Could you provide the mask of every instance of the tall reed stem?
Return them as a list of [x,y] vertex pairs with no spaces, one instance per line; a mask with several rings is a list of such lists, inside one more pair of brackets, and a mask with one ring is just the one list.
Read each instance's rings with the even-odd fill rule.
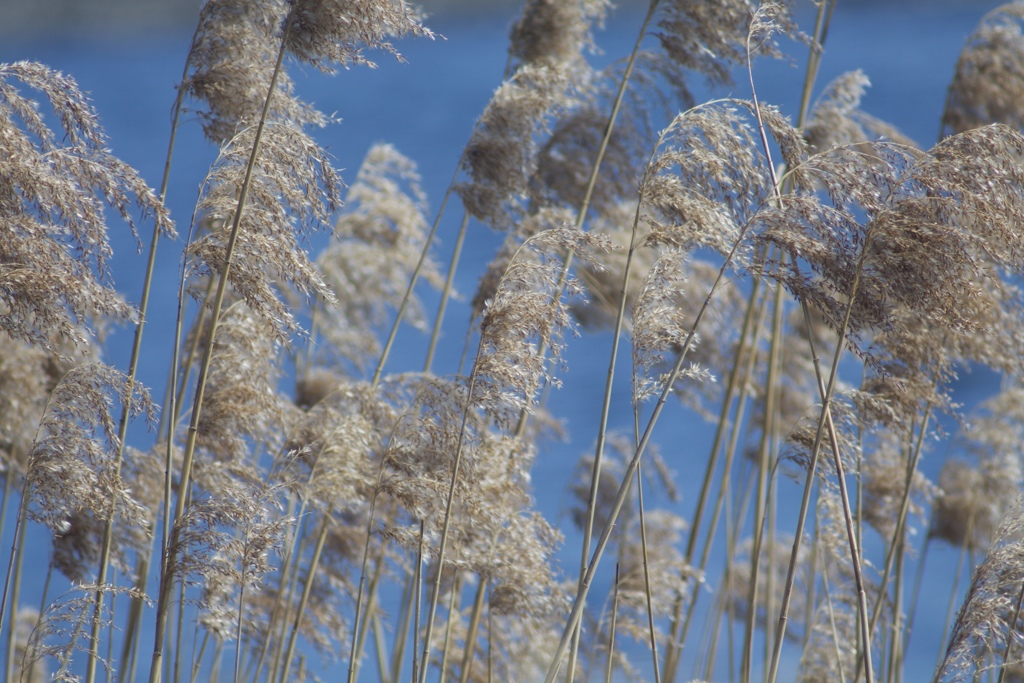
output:
[[160,683],[163,654],[163,647],[170,596],[176,573],[177,542],[180,534],[178,523],[184,513],[187,496],[190,487],[192,463],[208,373],[211,363],[218,324],[227,288],[229,275],[254,168],[259,153],[261,140],[280,73],[295,12],[290,12],[284,26],[280,47],[261,115],[258,122],[250,155],[242,184],[238,192],[238,197],[224,258],[224,264],[219,276],[217,292],[211,315],[209,338],[199,370],[190,423],[188,428],[184,450],[177,503],[173,519],[164,522],[173,526],[162,568],[156,616],[154,646],[149,679],[150,683]]

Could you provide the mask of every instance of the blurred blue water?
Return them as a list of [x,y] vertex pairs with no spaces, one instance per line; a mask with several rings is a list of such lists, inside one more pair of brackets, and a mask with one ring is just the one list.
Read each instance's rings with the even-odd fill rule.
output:
[[[336,113],[343,121],[317,135],[334,156],[346,179],[351,181],[366,150],[375,142],[389,142],[418,163],[432,207],[440,201],[477,116],[499,83],[505,62],[505,43],[511,14],[498,14],[465,20],[441,15],[430,26],[443,37],[398,44],[408,63],[401,64],[381,55],[379,70],[353,69],[330,79],[310,69],[295,74],[298,93],[327,113]],[[927,147],[936,139],[946,87],[961,45],[980,15],[997,3],[988,2],[954,5],[894,2],[838,7],[827,43],[819,83],[851,69],[863,69],[873,82],[863,107]],[[0,44],[0,60],[33,59],[75,76],[83,89],[89,91],[108,133],[112,151],[139,170],[155,187],[161,176],[174,93],[190,37],[190,29],[135,35],[62,37],[54,42],[38,36],[21,43],[15,38]],[[580,455],[588,450],[596,433],[609,335],[592,335],[569,346],[564,389],[551,395],[551,410],[571,426],[570,441],[541,454],[533,474],[540,509],[569,536],[561,560],[569,571],[578,563],[579,542],[565,515],[565,487]],[[172,340],[179,244],[165,244],[154,296],[141,379],[161,397]],[[196,120],[182,127],[167,200],[180,229],[186,229],[201,180],[217,152],[203,141]],[[701,473],[690,466],[702,462],[710,440],[701,426],[672,418],[661,426],[662,453],[678,473],[684,500],[680,513],[688,518]],[[754,75],[763,101],[780,104],[787,113],[794,113],[803,71],[790,65],[759,62]],[[137,300],[144,262],[121,227],[114,227],[116,256],[112,266],[118,288],[131,300]],[[499,238],[479,227],[468,245],[458,289],[471,296],[483,264],[492,257]],[[612,17],[598,40],[608,59],[627,53],[639,21],[638,13]],[[461,331],[468,316],[465,306],[456,306],[449,315],[453,323],[438,363],[441,372],[453,372],[462,344]],[[423,358],[420,340],[407,332],[394,356],[393,369],[420,368]],[[979,372],[961,381],[959,400],[969,404],[992,387],[993,377]],[[942,620],[943,600],[930,619],[920,618],[916,643],[933,643]],[[108,359],[127,358],[131,331],[115,334],[109,342]],[[914,649],[908,671],[929,672],[936,652]],[[456,226],[443,227],[438,257],[447,259]],[[47,543],[34,544],[30,561],[44,569],[48,558]],[[152,437],[137,426],[130,437],[142,448],[148,447]],[[781,496],[797,495],[795,486],[783,478]],[[625,383],[619,383],[618,405],[628,405]],[[749,88],[741,81],[732,93],[744,98]],[[939,552],[929,561],[948,562],[953,556]],[[615,426],[629,428],[628,415],[622,414]],[[327,238],[313,238],[311,248],[318,251]],[[934,465],[926,460],[923,468],[934,476]],[[949,585],[939,582],[933,588],[941,594]]]

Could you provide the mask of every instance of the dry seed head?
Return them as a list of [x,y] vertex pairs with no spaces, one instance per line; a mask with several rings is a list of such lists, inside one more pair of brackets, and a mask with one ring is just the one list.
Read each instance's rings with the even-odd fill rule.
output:
[[116,499],[118,511],[129,518],[140,518],[142,512],[121,479],[115,473],[118,448],[117,425],[113,413],[114,398],[128,406],[130,416],[144,411],[151,417],[155,408],[141,385],[130,386],[124,374],[98,363],[90,363],[71,369],[55,387],[28,459],[28,477],[33,505],[29,509],[30,516],[58,533],[68,531],[70,517],[85,512],[107,519],[112,499]]
[[1017,599],[1024,576],[1024,518],[1022,514],[1022,499],[1018,498],[999,524],[983,562],[976,569],[968,591],[955,620],[944,659],[934,680],[951,681],[969,680],[984,668],[983,656],[985,652],[1004,652],[1007,638],[1014,638],[1019,617],[1017,613]]
[[512,259],[498,285],[495,295],[486,305],[481,322],[480,352],[474,372],[477,377],[475,403],[497,416],[508,410],[529,409],[536,393],[544,382],[558,383],[547,368],[558,363],[564,330],[572,328],[566,299],[579,294],[581,290],[571,278],[559,289],[564,255],[571,251],[582,260],[595,260],[597,254],[610,248],[607,242],[592,234],[566,227],[539,233],[528,239]]
[[27,459],[49,396],[67,370],[75,364],[85,361],[95,353],[91,346],[78,347],[65,345],[57,354],[12,338],[5,333],[0,332],[0,451],[5,462],[6,476],[13,476],[19,472],[23,474],[27,466]]
[[861,101],[870,82],[867,76],[859,70],[842,74],[829,83],[814,105],[804,130],[804,135],[811,149],[816,153],[825,151],[832,147],[852,146],[858,143],[884,138],[891,141],[913,147],[917,146],[892,126],[860,109]]
[[1021,24],[1024,19],[1024,3],[1018,1],[1005,4],[985,15],[975,30],[968,38],[956,64],[954,75],[949,87],[942,119],[942,135],[947,136],[992,123],[1003,123],[1017,129],[1024,127],[1020,104],[1024,91],[1024,35]]
[[[389,145],[375,145],[369,151],[347,196],[346,208],[335,224],[335,241],[316,259],[325,281],[336,297],[336,303],[324,305],[317,327],[330,343],[334,352],[359,370],[379,357],[381,351],[377,333],[388,318],[389,309],[397,309],[401,304],[411,277],[417,266],[427,239],[426,201],[414,163]],[[420,271],[420,280],[436,288],[444,284],[434,259],[427,257]],[[426,324],[419,299],[414,295],[406,304],[405,321],[421,329]]]
[[582,58],[582,50],[593,46],[592,29],[594,25],[601,26],[612,4],[606,0],[530,0],[526,5],[521,16],[511,29],[509,54],[523,64],[530,63],[540,64],[569,65]]
[[575,106],[577,91],[590,80],[589,69],[581,53],[590,44],[591,26],[602,21],[607,8],[606,0],[535,0],[527,4],[519,21],[513,28],[510,54],[516,61],[509,76],[492,97],[476,126],[464,153],[463,168],[471,179],[457,187],[468,213],[500,230],[510,230],[518,223],[523,211],[521,203],[530,193],[531,179],[537,169],[537,131],[546,130],[550,119]]
[[[664,244],[686,249],[707,247],[727,255],[737,243],[743,227],[754,213],[767,199],[772,191],[765,160],[758,151],[760,144],[748,116],[741,115],[736,103],[703,105],[678,115],[664,134],[665,142],[644,172],[640,190],[645,211],[643,219],[651,228],[644,241],[648,244]],[[732,259],[739,268],[749,260],[746,245],[741,245]]]
[[[107,260],[112,252],[107,236],[105,206],[114,209],[135,233],[134,207],[153,219],[164,233],[174,234],[168,212],[135,171],[110,154],[92,108],[73,79],[35,63],[0,64],[0,159],[0,225],[4,234],[0,242],[0,260],[5,264],[0,276],[0,330],[14,338],[55,351],[72,344],[83,345],[109,321],[132,321],[136,313],[107,282]],[[39,91],[48,99],[63,129],[61,141],[46,126],[36,102],[19,93],[15,81]]]
[[[299,329],[290,308],[281,299],[282,288],[290,286],[306,297],[314,295],[333,302],[332,294],[299,242],[297,235],[325,225],[340,202],[341,182],[325,153],[308,135],[291,125],[275,124],[265,128],[233,252],[229,280],[236,294],[245,299],[250,308],[273,326],[282,337]],[[224,270],[232,225],[255,131],[246,128],[223,148],[217,164],[209,177],[198,209],[211,229],[188,247],[193,271],[200,277]]]
[[520,219],[523,212],[520,201],[529,194],[529,182],[535,170],[536,161],[535,136],[538,130],[544,128],[553,108],[568,105],[565,94],[570,74],[545,65],[524,64],[496,91],[476,126],[464,153],[463,166],[471,181],[456,186],[463,203],[471,215],[499,230],[511,230]]
[[[258,2],[251,0],[219,0],[206,3],[201,13],[189,58],[189,73],[181,87],[191,98],[206,103],[207,110],[200,113],[207,138],[218,145],[228,142],[244,126],[253,124],[261,114],[280,47],[280,26],[288,10],[288,3],[281,0]],[[290,121],[298,127],[305,124],[324,125],[323,115],[294,97],[292,82],[283,70],[278,76],[270,111],[271,120]]]
[[290,28],[287,38],[287,49],[291,55],[326,72],[333,72],[332,63],[347,69],[353,64],[376,66],[362,54],[365,48],[380,50],[402,58],[388,40],[393,37],[420,36],[433,37],[433,33],[422,25],[419,10],[408,3],[389,0],[295,0],[291,6]]
[[[864,519],[886,539],[892,539],[906,490],[908,476],[907,472],[910,459],[910,451],[915,444],[899,443],[893,432],[888,431],[881,434],[873,447],[867,448],[861,471],[864,493]],[[936,493],[935,488],[919,470],[915,469],[910,478],[910,497],[908,513],[908,525],[912,516],[921,516],[925,506]]]
[[352,514],[366,509],[374,487],[377,468],[375,454],[380,452],[380,436],[366,417],[351,406],[320,405],[309,413],[304,421],[289,436],[287,447],[309,466],[309,475],[296,477],[308,481],[308,485],[301,488],[303,497],[324,510],[333,509]]
[[[654,373],[656,369],[663,371],[667,353],[676,356],[684,351],[684,344],[689,343],[688,353],[700,347],[699,337],[690,335],[694,318],[686,308],[684,285],[685,271],[685,254],[680,250],[667,248],[649,271],[634,304],[632,315],[633,327],[633,401],[639,403],[662,392],[668,376]],[[689,368],[683,370],[677,380],[714,381],[710,373],[691,362]],[[684,396],[690,393],[691,383],[685,381]]]
[[273,452],[280,444],[286,401],[276,390],[280,372],[281,346],[270,327],[242,302],[237,302],[225,311],[217,328],[202,411],[198,425],[197,446],[210,457],[226,462],[242,463],[247,461],[253,443]]
[[[600,329],[611,328],[614,324],[621,299],[632,224],[636,209],[635,203],[620,202],[597,216],[590,222],[589,231],[600,235],[614,245],[614,249],[606,255],[599,267],[584,263],[579,270],[581,282],[586,286],[587,305],[574,305],[572,311],[575,319],[584,329]],[[633,252],[628,282],[625,287],[626,311],[632,310],[635,299],[643,284],[645,276],[659,255],[654,249],[638,248]],[[631,325],[627,317],[623,325]]]
[[[587,97],[578,107],[562,115],[554,125],[550,135],[537,152],[536,169],[530,184],[531,199],[538,205],[554,205],[566,207],[574,211],[582,204],[608,123],[608,114],[617,83],[611,75],[603,74],[586,93]],[[644,105],[631,99],[620,113],[607,144],[594,188],[591,194],[590,214],[597,217],[607,214],[611,217],[617,215],[619,205],[636,201],[636,182],[635,169],[643,164],[653,143],[640,111]]]
[[[750,22],[755,10],[754,4],[745,0],[727,0],[710,4],[699,0],[670,0],[660,3],[656,35],[664,57],[676,72],[692,71],[703,76],[714,86],[731,83],[730,70],[732,65],[742,63],[746,56],[746,43]],[[674,79],[682,88],[682,73]],[[685,97],[689,97],[689,92],[683,89]]]
[[975,549],[987,547],[1000,520],[1012,508],[1022,480],[1022,466],[1020,457],[1022,400],[1020,387],[1011,385],[983,405],[983,412],[974,418],[971,428],[964,436],[973,463],[957,459],[944,461],[939,480],[940,492],[934,503],[930,535],[946,541],[952,545]]

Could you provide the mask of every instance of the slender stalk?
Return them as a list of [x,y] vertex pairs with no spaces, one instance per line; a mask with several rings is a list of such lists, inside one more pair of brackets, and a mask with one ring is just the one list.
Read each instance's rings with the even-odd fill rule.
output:
[[418,656],[418,645],[421,622],[422,588],[422,569],[424,557],[425,539],[425,522],[421,519],[419,533],[419,542],[416,559],[416,567],[414,577],[414,602],[415,606],[413,626],[412,671],[411,681],[419,681]]
[[402,663],[404,659],[404,653],[411,621],[411,616],[414,610],[413,601],[415,594],[415,587],[414,583],[415,572],[408,576],[403,592],[398,625],[395,631],[395,640],[392,646],[390,669],[391,673],[389,683],[397,683],[401,675]]
[[915,573],[915,579],[908,611],[908,617],[905,623],[903,640],[904,644],[904,656],[909,649],[910,640],[913,634],[913,626],[917,610],[918,601],[923,578],[924,569],[929,549],[931,545],[931,535],[925,534],[923,545],[917,560],[917,569]]
[[425,683],[427,666],[429,662],[430,644],[441,586],[444,563],[450,529],[456,488],[464,452],[465,433],[477,380],[476,372],[483,349],[483,345],[479,345],[474,363],[474,370],[471,374],[460,426],[451,478],[447,493],[447,497],[435,572],[435,577],[429,600],[422,655],[418,683]]
[[1020,618],[1021,609],[1024,604],[1024,582],[1021,582],[1015,605],[1010,617],[1009,625],[1009,631],[1002,656],[1002,662],[999,668],[999,674],[996,683],[1004,683],[1008,667],[1011,661],[1011,651],[1014,641],[1013,633],[1018,632],[1017,625]]
[[[769,345],[770,351],[767,376],[764,383],[764,421],[758,453],[754,516],[754,545],[751,552],[749,589],[747,599],[748,609],[744,637],[744,652],[741,664],[741,678],[749,681],[753,659],[753,645],[758,609],[758,590],[763,536],[768,518],[768,485],[769,473],[772,468],[770,460],[772,442],[775,437],[775,415],[779,384],[779,357],[782,341],[783,290],[780,286],[775,291],[773,305],[773,322]],[[766,596],[766,618],[770,619],[769,601]],[[771,569],[773,548],[769,547],[769,572]]]
[[460,605],[461,599],[462,585],[461,574],[456,573],[452,580],[452,584],[449,595],[449,599],[447,608],[448,612],[448,617],[445,624],[445,632],[440,665],[440,682],[445,683],[448,679],[448,668],[450,648],[452,637],[452,632],[454,625],[454,616],[458,614],[462,610]]
[[[112,545],[113,525],[116,513],[116,497],[112,496],[107,512],[98,564],[97,587],[90,636],[88,660],[85,683],[92,683],[95,679],[100,625],[104,599],[103,586],[106,582]],[[160,224],[156,221],[151,238],[138,312],[138,321],[136,325],[126,378],[127,396],[132,396],[141,352],[141,347],[155,268],[157,250],[161,233]],[[176,95],[166,156],[159,194],[161,204],[166,200],[170,171],[185,90],[179,86]],[[113,476],[115,482],[120,476],[129,418],[129,401],[123,405],[118,428],[117,451]],[[180,81],[183,85],[188,75],[189,64],[187,58]],[[192,53],[198,33],[198,26],[193,35],[188,54]]]
[[241,669],[241,656],[243,648],[242,641],[242,631],[245,600],[245,587],[247,582],[246,573],[246,569],[243,563],[242,570],[242,575],[239,584],[239,594],[236,623],[234,668],[233,679],[234,683],[240,683]]
[[[17,605],[19,599],[24,560],[24,550],[25,534],[21,534],[17,541],[17,557],[11,589],[11,605]],[[11,609],[8,636],[5,647],[5,680],[11,680],[13,673],[15,634],[17,618],[17,609]]]
[[721,266],[717,277],[696,316],[690,331],[682,344],[675,363],[665,379],[664,386],[633,457],[623,474],[623,479],[610,511],[608,525],[602,533],[574,601],[565,629],[554,654],[544,683],[552,683],[560,667],[562,658],[566,653],[571,639],[578,625],[589,589],[597,569],[597,565],[608,543],[615,522],[631,487],[631,482],[674,384],[679,375],[700,324],[721,281],[749,227],[748,223],[743,226],[735,243]]
[[[689,527],[687,545],[684,554],[684,566],[691,566],[706,506],[710,497],[712,480],[717,469],[723,441],[730,422],[728,417],[740,384],[742,361],[746,349],[748,358],[747,371],[743,386],[749,381],[756,341],[746,347],[746,340],[753,330],[755,305],[760,287],[760,280],[755,280],[748,299],[743,326],[734,354],[726,389],[719,416],[695,510]],[[691,608],[684,623],[683,610],[686,602],[684,593],[680,591],[674,602],[664,662],[664,680],[674,682],[685,639],[686,626],[692,613],[692,606],[700,593],[699,585],[695,585],[689,601]],[[724,466],[723,479],[720,485],[718,501],[721,502],[721,493],[727,486],[734,448]],[[734,424],[734,435],[742,418],[743,395]],[[709,532],[707,543],[709,547],[713,532]],[[721,506],[716,505],[716,516]],[[704,569],[702,564],[697,570]]]
[[446,278],[428,347],[428,351],[424,365],[427,374],[432,367],[437,345],[441,335],[441,330],[448,302],[451,296],[455,276],[467,233],[470,215],[464,210],[458,235]]
[[198,653],[195,657],[191,668],[190,683],[194,683],[198,680],[198,676],[210,637],[210,632],[208,631],[204,633],[203,639],[198,650]]
[[384,561],[382,556],[378,555],[375,562],[375,566],[369,587],[366,613],[359,628],[353,630],[358,636],[353,655],[350,661],[350,670],[354,672],[352,681],[357,680],[362,656],[365,646],[365,641],[369,625],[372,621],[371,616],[377,614],[377,591],[384,569]]
[[381,682],[390,680],[390,670],[388,666],[387,650],[387,646],[384,639],[383,626],[379,611],[375,610],[372,615],[372,626],[373,630],[378,669],[380,673],[380,678]]
[[620,570],[620,565],[616,563],[613,587],[612,610],[611,622],[609,628],[607,652],[607,659],[605,677],[605,683],[611,683],[612,679],[616,636],[618,609],[618,595],[620,578],[619,574]]
[[280,679],[282,683],[289,681],[288,675],[294,654],[300,624],[311,594],[316,572],[329,531],[332,511],[328,510],[323,517],[310,566],[298,608],[290,629],[288,641],[283,660],[283,667]]
[[238,191],[238,199],[225,252],[223,267],[219,275],[217,291],[211,315],[209,339],[205,349],[198,376],[191,418],[186,437],[179,487],[179,491],[167,556],[161,571],[161,582],[156,614],[155,643],[150,672],[150,683],[160,683],[163,645],[171,586],[175,577],[176,547],[180,529],[177,524],[184,512],[185,503],[190,484],[192,463],[207,380],[220,316],[227,289],[228,279],[248,194],[271,104],[281,70],[287,43],[295,13],[289,12],[284,28],[280,47],[261,115],[256,129],[252,147],[242,183]]
[[654,677],[655,683],[660,683],[662,679],[660,671],[657,644],[657,634],[654,622],[654,607],[652,603],[652,596],[650,572],[648,557],[648,550],[641,467],[637,467],[636,477],[642,556],[643,554],[643,566],[648,624],[649,643],[651,651]]
[[[963,571],[969,553],[966,540],[960,547],[956,568],[949,596],[943,627],[940,633],[939,648],[934,671],[939,671],[945,659],[947,647],[946,645],[956,605],[959,586]],[[973,557],[966,564],[974,567]]]
[[474,658],[476,642],[488,584],[487,580],[481,577],[478,584],[470,618],[470,622],[465,641],[464,651],[460,671],[460,683],[468,683]]
[[[10,554],[4,584],[3,594],[0,598],[0,629],[5,622],[16,560],[20,557],[21,538],[24,534],[24,526],[28,511],[29,503],[29,495],[30,488],[28,475],[26,475],[22,487],[19,510],[15,523]],[[13,626],[14,622],[12,617],[11,624],[11,631],[13,634]]]

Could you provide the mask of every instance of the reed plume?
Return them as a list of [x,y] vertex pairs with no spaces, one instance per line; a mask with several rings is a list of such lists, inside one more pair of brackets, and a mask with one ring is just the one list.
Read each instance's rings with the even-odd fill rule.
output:
[[[1024,4],[1015,1],[986,15],[968,40],[952,75],[936,145],[920,145],[868,110],[869,75],[856,69],[818,85],[834,3],[816,2],[813,28],[804,34],[787,2],[665,0],[616,9],[605,0],[529,0],[510,28],[505,72],[470,134],[433,224],[420,163],[387,144],[372,145],[346,187],[325,142],[346,129],[301,96],[295,68],[340,77],[383,56],[402,60],[400,39],[434,37],[420,9],[404,0],[215,0],[201,8],[177,93],[216,154],[203,180],[181,256],[167,405],[162,415],[134,372],[161,360],[138,344],[124,373],[107,333],[118,325],[144,322],[148,292],[137,310],[115,286],[108,216],[174,236],[167,209],[138,174],[113,156],[90,103],[71,78],[29,61],[0,65],[0,450],[11,546],[0,607],[0,679],[96,680],[100,664],[120,680],[134,680],[151,635],[150,679],[319,680],[347,666],[348,680],[584,680],[658,680],[748,678],[897,682],[918,671],[936,586],[953,572],[926,554],[942,540],[968,561],[981,555],[937,668],[936,681],[1017,675],[1021,656],[1021,374],[1024,369],[1024,143],[1019,112]],[[562,382],[602,395],[596,437],[559,504],[548,479],[557,459],[592,425],[562,422]],[[763,97],[758,60],[810,50],[796,111]],[[603,26],[638,15],[632,52],[599,58]],[[965,409],[964,374],[981,369],[1000,378],[1000,390],[978,408]],[[450,193],[465,210],[449,263],[438,254]],[[31,545],[41,535],[51,541],[45,588],[31,584]],[[500,245],[489,263],[460,263],[464,244],[479,238]],[[150,442],[126,420],[139,417],[156,429]],[[434,351],[445,343],[465,346],[463,360]],[[409,365],[425,340],[427,361]],[[612,346],[595,362],[592,343]]]

